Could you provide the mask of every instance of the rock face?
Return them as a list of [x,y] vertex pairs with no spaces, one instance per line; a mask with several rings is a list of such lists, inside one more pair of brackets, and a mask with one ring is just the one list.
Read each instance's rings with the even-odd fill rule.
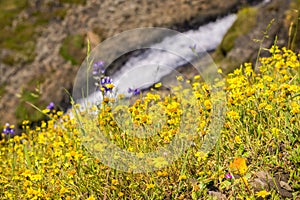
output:
[[[234,12],[246,5],[262,2],[258,0],[184,0],[176,0],[170,1],[164,0],[144,1],[136,0],[131,1],[119,0],[86,0],[85,5],[66,4],[62,5],[58,3],[52,5],[57,7],[62,6],[67,10],[65,18],[54,18],[44,27],[37,30],[39,36],[36,41],[35,56],[34,60],[30,63],[17,64],[12,67],[0,62],[0,124],[7,122],[13,124],[19,123],[22,119],[27,118],[39,121],[40,117],[33,108],[26,103],[28,101],[40,107],[46,106],[49,102],[53,101],[63,109],[67,108],[69,104],[69,97],[65,90],[71,91],[76,73],[81,63],[73,64],[62,57],[61,49],[63,44],[67,37],[77,35],[83,37],[83,41],[90,39],[92,48],[105,39],[123,31],[135,28],[144,27],[166,27],[181,31],[197,27],[211,20],[213,20],[230,12]],[[234,47],[227,52],[223,56],[233,61],[241,53],[251,56],[241,60],[246,60],[253,57],[253,53],[255,49],[249,41],[251,38],[260,38],[254,34],[260,34],[266,27],[265,22],[274,17],[280,19],[285,13],[288,4],[280,0],[272,0],[271,3],[278,2],[272,7],[267,7],[263,10],[258,11],[257,20],[257,25],[247,34],[237,37],[234,43]],[[48,0],[36,0],[31,2],[31,11],[25,11],[19,14],[23,16],[17,19],[12,23],[15,25],[22,22],[22,17],[28,17],[33,10],[41,10],[41,12],[52,12],[42,6],[52,1]],[[76,54],[76,58],[83,61],[86,49],[82,48],[79,53],[84,56],[82,58]],[[0,52],[0,60],[3,55],[10,51],[3,49]],[[278,27],[281,27],[283,21],[280,21]],[[277,28],[272,33],[280,32]],[[76,46],[76,39],[73,46]]]

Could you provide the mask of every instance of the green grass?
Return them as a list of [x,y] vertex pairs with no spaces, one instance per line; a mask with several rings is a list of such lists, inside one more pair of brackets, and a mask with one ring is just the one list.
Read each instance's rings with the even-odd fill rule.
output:
[[19,101],[19,102],[15,110],[15,115],[18,121],[21,122],[24,120],[29,120],[34,123],[39,122],[44,119],[45,119],[45,116],[40,112],[30,105],[32,104],[41,107],[46,106],[48,102],[44,103],[46,102],[41,101],[40,96],[41,98],[41,93],[39,88],[40,84],[46,79],[42,76],[38,76],[40,77],[34,77],[29,81],[27,82],[26,87],[22,88],[22,89],[19,95],[18,93]]
[[29,120],[32,122],[37,122],[42,120],[45,119],[45,116],[41,113],[32,107],[29,103],[36,105],[41,105],[40,98],[39,100],[39,95],[34,93],[33,91],[27,90],[26,91],[22,91],[20,95],[19,102],[15,110],[15,115],[18,121]]
[[61,56],[66,60],[70,61],[73,65],[77,65],[82,63],[80,62],[83,62],[85,56],[84,47],[85,43],[84,36],[77,34],[75,35],[70,35],[65,38],[62,44],[60,51]]

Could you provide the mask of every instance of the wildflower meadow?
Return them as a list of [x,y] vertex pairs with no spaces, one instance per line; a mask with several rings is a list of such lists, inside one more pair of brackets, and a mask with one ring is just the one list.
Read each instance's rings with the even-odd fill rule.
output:
[[[114,96],[110,95],[114,88],[113,80],[104,74],[103,61],[95,61],[91,68],[98,91],[104,98],[96,105],[86,106],[84,110],[80,105],[73,104],[70,114],[59,111],[54,103],[49,103],[49,107],[39,110],[49,118],[33,128],[31,121],[23,121],[21,133],[16,133],[16,127],[8,123],[3,126],[0,147],[0,199],[164,199],[300,199],[300,193],[300,55],[284,47],[280,48],[275,45],[268,49],[269,57],[259,57],[259,65],[257,69],[250,63],[245,63],[231,73],[224,75],[221,69],[217,71],[222,79],[216,80],[211,84],[202,81],[200,76],[194,76],[191,80],[177,75],[177,83],[172,89],[172,94],[162,90],[163,84],[157,83],[146,92],[137,88],[127,88],[131,97]],[[220,135],[216,138],[212,137],[213,112],[215,111],[215,96],[219,96],[219,90],[225,94],[222,106],[224,113]],[[169,150],[165,156],[150,157],[146,154],[171,145],[177,148]],[[201,147],[208,137],[215,141],[210,151],[204,151]],[[114,148],[126,150],[127,154],[111,153]],[[190,144],[179,153],[183,144]],[[130,159],[132,155],[136,155],[135,159]],[[133,135],[136,133],[143,133],[143,135]],[[183,87],[186,83],[191,87]],[[116,103],[124,101],[128,104]],[[112,160],[118,161],[112,164]]]

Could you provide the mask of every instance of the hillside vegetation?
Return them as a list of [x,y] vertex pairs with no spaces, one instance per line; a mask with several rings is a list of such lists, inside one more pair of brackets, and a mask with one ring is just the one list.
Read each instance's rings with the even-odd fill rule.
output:
[[[251,63],[245,63],[229,75],[223,75],[220,69],[219,73],[225,78],[212,84],[200,82],[197,75],[191,80],[186,80],[182,77],[177,77],[179,85],[173,88],[173,94],[161,96],[156,90],[163,86],[157,84],[151,91],[143,93],[136,92],[137,98],[130,105],[117,108],[112,107],[117,100],[106,97],[100,105],[79,111],[78,106],[73,106],[73,117],[56,110],[53,104],[41,111],[48,116],[49,120],[32,129],[29,121],[24,121],[22,135],[15,136],[13,126],[7,124],[3,130],[0,152],[0,196],[4,199],[161,199],[212,199],[216,198],[241,199],[295,199],[300,197],[300,131],[300,55],[286,48],[279,49],[276,45],[268,50],[270,57],[260,57],[259,73],[254,71]],[[160,157],[144,160],[144,166],[136,166],[134,161],[125,172],[111,168],[101,162],[105,155],[100,154],[115,145],[129,152],[136,152],[142,160],[146,153],[170,145],[177,136],[182,138],[191,134],[189,130],[195,132],[186,140],[193,143],[176,161],[168,160],[168,157]],[[221,103],[226,110],[224,117],[224,125],[211,151],[202,151],[201,146],[206,139],[211,137],[214,127],[209,126],[215,120],[210,117],[215,110],[215,101],[221,94],[213,91],[217,88],[226,95]],[[140,129],[153,137],[136,138],[129,134]],[[108,82],[99,89],[103,94],[114,85]],[[119,126],[118,116],[121,112],[129,114],[120,123],[125,126]],[[154,170],[144,173],[132,173],[137,169],[142,169],[148,167]],[[118,159],[126,164],[126,160],[117,154],[108,159],[114,160]],[[111,142],[97,141],[99,134]],[[187,83],[192,85],[186,89],[180,86]],[[85,144],[94,145],[93,151]]]

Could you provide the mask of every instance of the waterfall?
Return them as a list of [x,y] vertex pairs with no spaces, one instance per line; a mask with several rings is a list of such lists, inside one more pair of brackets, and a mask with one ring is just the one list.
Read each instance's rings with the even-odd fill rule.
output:
[[[182,33],[181,36],[179,34],[166,37],[160,42],[152,45],[145,51],[137,56],[129,58],[127,62],[116,71],[111,77],[115,86],[115,90],[119,94],[123,94],[126,96],[131,96],[128,92],[128,88],[135,88],[144,89],[148,88],[159,80],[173,71],[178,67],[191,62],[194,57],[195,59],[195,53],[199,55],[208,51],[214,50],[221,42],[224,36],[236,19],[237,15],[235,14],[231,14],[212,22],[210,22],[201,26],[196,30],[190,30]],[[75,99],[77,104],[78,103],[82,105],[88,105],[85,103],[93,104],[101,102],[102,96],[101,92],[95,92],[84,99]],[[186,37],[190,38],[195,43],[191,45],[186,43],[187,40],[182,37],[182,34]],[[172,52],[166,51],[166,49],[170,49],[175,50]]]

